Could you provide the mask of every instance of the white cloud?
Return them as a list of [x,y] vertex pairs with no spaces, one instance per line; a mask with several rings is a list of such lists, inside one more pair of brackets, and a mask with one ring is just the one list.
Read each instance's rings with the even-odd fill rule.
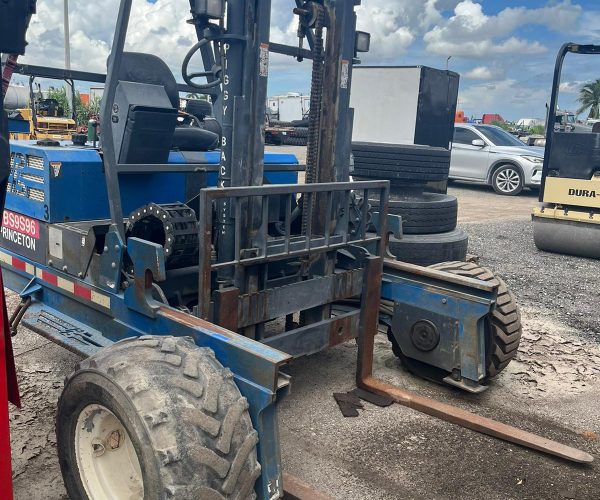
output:
[[[359,28],[372,33],[371,52],[360,56],[367,63],[391,63],[426,64],[443,66],[447,55],[455,56],[450,66],[464,68],[461,89],[461,104],[467,112],[499,112],[504,115],[504,110],[524,108],[524,115],[540,115],[539,109],[547,99],[551,82],[552,50],[540,56],[546,47],[517,30],[527,25],[541,25],[552,31],[570,33],[556,39],[596,40],[599,33],[600,11],[595,7],[586,7],[585,12],[573,1],[550,0],[546,7],[536,8],[519,7],[503,9],[495,15],[488,15],[487,2],[472,0],[362,0],[362,5],[356,8]],[[196,41],[193,27],[185,22],[189,17],[189,3],[185,0],[157,0],[154,4],[144,0],[135,0],[127,42],[127,49],[153,53],[164,59],[179,80],[181,62],[186,52]],[[119,0],[86,1],[72,0],[70,4],[71,44],[72,69],[104,72],[112,41]],[[23,62],[59,67],[64,65],[62,0],[37,0],[38,13],[33,17],[28,36],[29,45]],[[307,91],[310,78],[310,62],[299,64],[291,58],[271,54],[270,84],[274,92]],[[273,0],[271,40],[296,45],[297,18],[292,13],[294,2],[290,0]],[[579,80],[597,77],[587,70],[565,74],[565,79],[575,83]],[[522,62],[528,62],[527,71],[514,69],[521,66]],[[521,5],[530,5],[526,0],[521,0]]]
[[[194,28],[185,22],[190,16],[188,2],[168,0],[158,0],[154,3],[138,0],[133,3],[126,44],[126,50],[145,52],[157,55],[167,62],[177,76],[180,72],[180,66],[186,52],[196,41]],[[71,67],[78,70],[98,72],[106,72],[106,62],[112,43],[119,4],[119,0],[104,0],[100,3],[78,1],[70,2],[70,27]],[[37,13],[33,16],[27,37],[29,44],[23,62],[64,68],[63,0],[37,0]]]
[[361,56],[364,61],[370,63],[384,62],[396,59],[404,53],[419,37],[433,26],[443,20],[439,5],[441,3],[455,5],[457,1],[423,0],[364,0],[360,6],[356,8],[358,29],[369,32],[371,36],[371,49],[369,53]]
[[493,73],[491,69],[485,66],[478,66],[468,71],[462,75],[466,78],[476,80],[490,80],[494,78]]
[[536,54],[544,51],[545,47],[537,41],[530,41],[510,35],[517,29],[528,24],[542,25],[551,30],[561,32],[572,28],[580,18],[583,9],[578,5],[574,5],[568,0],[544,7],[532,9],[524,7],[507,8],[492,16],[485,14],[481,3],[470,0],[464,0],[456,5],[453,15],[443,22],[439,23],[424,35],[424,40],[429,51],[441,55],[450,55],[471,58],[481,58],[489,55],[508,54]]
[[549,90],[537,88],[527,88],[515,79],[510,78],[489,83],[484,83],[472,85],[466,88],[461,88],[459,92],[459,107],[471,113],[474,109],[481,113],[498,113],[509,119],[507,111],[512,115],[529,114],[539,115],[544,103],[547,99]]
[[435,49],[428,45],[428,49],[440,55],[451,55],[455,57],[478,58],[508,54],[516,54],[527,55],[543,53],[547,50],[543,45],[538,42],[529,42],[525,40],[514,37],[510,37],[500,42],[495,43],[491,40],[469,41],[449,41],[441,40],[435,43]]
[[372,9],[368,12],[360,12],[357,23],[358,29],[371,33],[371,39],[370,52],[362,55],[362,59],[367,62],[373,62],[397,57],[404,53],[414,40],[415,38],[409,28],[400,24],[388,9]]
[[588,82],[582,81],[569,81],[565,82],[562,82],[559,87],[559,92],[564,93],[574,94],[578,94],[582,86]]

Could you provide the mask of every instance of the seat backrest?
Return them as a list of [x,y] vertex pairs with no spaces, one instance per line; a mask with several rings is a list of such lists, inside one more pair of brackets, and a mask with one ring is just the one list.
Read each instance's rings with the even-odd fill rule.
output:
[[600,134],[593,133],[565,132],[554,132],[550,154],[548,161],[548,169],[553,171],[558,177],[565,178],[584,179],[589,180],[595,173],[600,171]]
[[176,81],[171,71],[165,62],[157,56],[151,54],[132,52],[123,52],[122,57],[119,75],[119,81],[125,81],[163,86],[171,103],[174,108],[179,108],[179,95]]
[[159,57],[149,54],[124,52],[122,56],[112,118],[115,149],[119,163],[159,164],[167,162],[176,123],[179,101],[179,95],[176,80],[168,67]]

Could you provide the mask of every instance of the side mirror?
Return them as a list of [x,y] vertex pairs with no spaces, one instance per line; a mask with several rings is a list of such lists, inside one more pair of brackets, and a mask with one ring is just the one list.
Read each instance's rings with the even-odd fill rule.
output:
[[484,141],[485,140],[480,139],[476,139],[471,142],[471,143],[473,146],[480,147],[485,147],[486,145]]
[[355,40],[355,52],[358,53],[365,52],[369,52],[370,48],[370,40],[371,36],[370,33],[365,32],[361,31],[356,31]]

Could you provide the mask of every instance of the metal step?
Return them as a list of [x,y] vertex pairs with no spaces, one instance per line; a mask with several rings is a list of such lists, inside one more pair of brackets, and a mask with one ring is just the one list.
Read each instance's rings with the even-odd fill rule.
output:
[[28,328],[72,352],[88,357],[96,353],[99,349],[112,345],[112,341],[102,336],[100,332],[63,314],[57,310],[37,302],[33,302],[24,315],[21,323]]

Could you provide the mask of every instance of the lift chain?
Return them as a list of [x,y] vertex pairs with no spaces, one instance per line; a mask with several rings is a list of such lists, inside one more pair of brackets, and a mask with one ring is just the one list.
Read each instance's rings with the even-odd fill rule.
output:
[[[317,166],[319,155],[319,142],[320,132],[321,110],[323,87],[324,61],[324,49],[323,36],[324,14],[323,7],[319,4],[314,4],[316,11],[314,44],[313,49],[313,56],[309,118],[305,184],[314,183],[318,181]],[[302,217],[302,234],[306,234],[309,222],[308,218],[312,212],[311,207],[307,210],[303,210]],[[310,202],[314,204],[315,200],[313,196]]]

